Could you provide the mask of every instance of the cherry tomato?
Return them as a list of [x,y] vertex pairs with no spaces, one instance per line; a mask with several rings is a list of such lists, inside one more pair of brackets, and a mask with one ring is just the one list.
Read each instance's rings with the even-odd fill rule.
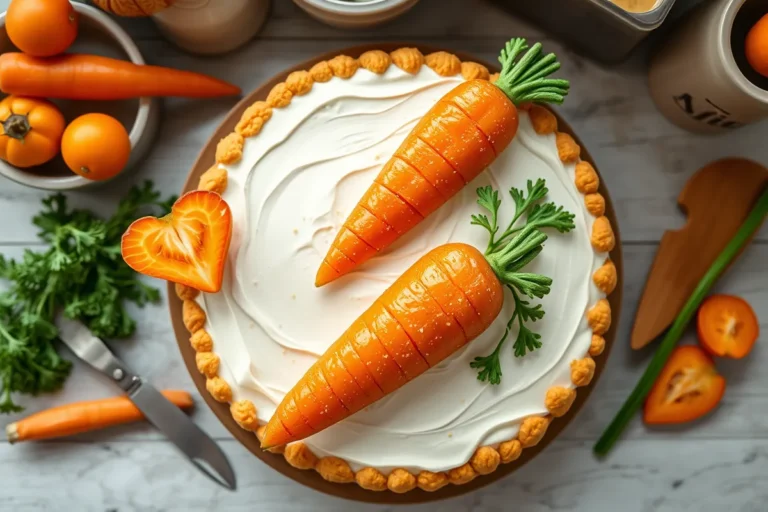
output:
[[11,0],[6,15],[6,29],[11,42],[23,52],[36,57],[46,57],[55,55],[65,52],[74,41],[78,31],[78,19],[76,11],[68,0]]
[[64,132],[62,140],[62,155],[67,166],[74,172],[88,179],[98,181],[109,179],[119,174],[124,168],[130,158],[131,144],[127,131],[119,121],[108,115],[99,113],[91,113],[79,117],[70,123]]

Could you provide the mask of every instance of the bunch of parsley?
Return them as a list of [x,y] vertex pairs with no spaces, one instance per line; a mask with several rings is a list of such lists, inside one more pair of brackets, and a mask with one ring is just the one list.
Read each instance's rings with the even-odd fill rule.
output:
[[26,250],[20,261],[6,259],[0,254],[0,277],[8,282],[0,285],[4,290],[0,295],[0,412],[7,413],[23,410],[12,400],[12,392],[35,395],[60,389],[69,374],[72,363],[60,357],[53,345],[58,336],[53,317],[62,309],[67,317],[83,321],[96,336],[111,338],[127,337],[133,333],[136,324],[123,307],[126,301],[142,306],[159,300],[159,291],[141,282],[136,274],[122,260],[120,250],[121,235],[134,220],[143,214],[164,214],[170,211],[174,198],[162,200],[150,181],[139,187],[134,187],[120,203],[112,217],[105,220],[86,210],[69,209],[65,195],[57,194],[44,199],[42,211],[32,220],[39,229],[38,236],[50,246],[39,252]]

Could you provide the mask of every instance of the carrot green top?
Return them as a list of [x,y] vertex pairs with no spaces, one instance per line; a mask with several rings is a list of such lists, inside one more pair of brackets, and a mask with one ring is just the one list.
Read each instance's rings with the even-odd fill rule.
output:
[[[483,357],[476,357],[470,366],[479,370],[477,379],[499,385],[502,374],[499,355],[502,347],[516,321],[518,325],[518,335],[513,347],[516,358],[523,356],[528,352],[541,347],[540,335],[529,329],[524,323],[528,321],[536,322],[545,315],[540,304],[533,306],[522,297],[541,298],[549,293],[552,279],[543,275],[523,271],[524,267],[537,257],[548,237],[541,229],[552,228],[561,233],[566,233],[574,229],[574,215],[551,202],[540,204],[548,192],[544,179],[538,179],[535,184],[529,179],[526,192],[512,187],[509,192],[515,204],[515,215],[499,237],[498,213],[501,202],[498,191],[489,186],[477,188],[478,204],[490,213],[490,218],[485,214],[472,215],[472,224],[481,226],[489,232],[489,241],[484,255],[499,280],[510,292],[514,301],[515,309],[506,326],[505,332],[493,353]],[[525,223],[521,226],[517,225],[525,215]]]
[[529,102],[550,103],[561,104],[570,89],[568,80],[546,78],[560,68],[560,64],[553,53],[542,55],[542,44],[537,42],[529,48],[524,38],[514,38],[506,43],[505,48],[501,50],[499,61],[502,66],[499,77],[494,84],[502,90],[515,105]]

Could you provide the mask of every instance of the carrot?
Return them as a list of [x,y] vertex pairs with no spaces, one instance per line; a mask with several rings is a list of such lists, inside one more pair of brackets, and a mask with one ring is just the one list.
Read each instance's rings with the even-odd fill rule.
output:
[[[540,229],[553,228],[563,233],[574,229],[573,215],[552,203],[536,204],[549,193],[542,179],[534,184],[529,180],[526,193],[513,188],[510,192],[515,204],[515,217],[503,232],[496,223],[501,202],[497,192],[489,186],[478,189],[479,204],[491,212],[490,219],[484,215],[473,215],[472,223],[484,227],[490,234],[488,246],[484,254],[467,244],[453,243],[440,246],[424,255],[390,286],[327,350],[286,395],[267,425],[261,446],[268,448],[303,439],[328,427],[361,410],[437,365],[483,333],[495,320],[502,308],[505,287],[510,290],[515,308],[504,335],[491,355],[475,358],[470,366],[478,370],[478,380],[498,384],[501,378],[500,351],[514,323],[518,323],[518,335],[513,347],[515,355],[520,356],[541,346],[540,337],[524,325],[526,321],[541,319],[544,313],[540,306],[530,305],[522,296],[541,298],[549,292],[552,281],[548,277],[520,271],[542,251],[547,236]],[[524,214],[527,220],[523,227],[515,227]]]
[[0,90],[7,94],[40,97],[82,100],[107,100],[154,96],[211,97],[237,95],[241,92],[238,87],[212,77],[192,72],[147,65],[137,65],[127,61],[92,55],[67,54],[48,58],[39,58],[20,53],[9,53],[0,55]]
[[385,165],[345,222],[320,266],[316,276],[316,286],[322,286],[348,273],[386,248],[441,206],[483,171],[511,143],[518,129],[518,106],[532,101],[561,103],[569,88],[568,81],[545,78],[560,67],[554,55],[541,55],[541,44],[537,43],[528,49],[525,39],[517,38],[508,42],[499,59],[502,64],[501,77],[493,84],[482,79],[464,82],[447,93],[420,121]]
[[[298,405],[296,415],[292,404],[306,400],[303,390],[322,388],[328,383],[331,393],[321,398],[315,393],[313,402],[323,404],[327,399],[331,406],[318,426],[327,427],[366,407],[382,396],[393,392],[466,344],[469,340],[453,316],[445,313],[433,297],[462,296],[462,302],[457,304],[470,332],[481,333],[491,324],[486,320],[495,318],[502,308],[502,286],[483,256],[476,248],[462,244],[449,244],[438,247],[420,259],[386,290],[318,360],[286,396],[267,426],[262,445],[268,447],[284,444],[304,438],[302,425],[315,422],[323,413],[310,412],[310,407]],[[465,297],[468,290],[461,290],[446,279],[436,284],[434,275],[446,276],[445,268],[457,259],[463,263],[458,273],[489,274],[494,280],[464,279],[474,287],[492,285],[491,291],[476,290],[495,299],[487,304],[489,311],[484,322]],[[365,367],[354,372],[364,375],[365,383],[355,380],[345,366],[344,353],[354,353]],[[450,295],[440,291],[440,287],[450,287]]]
[[[9,443],[32,440],[40,440],[68,436],[121,424],[138,421],[144,418],[140,410],[125,396],[97,400],[72,403],[45,410],[8,425],[5,429]],[[189,409],[193,407],[193,399],[186,391],[166,390],[161,393],[174,404],[183,409]]]

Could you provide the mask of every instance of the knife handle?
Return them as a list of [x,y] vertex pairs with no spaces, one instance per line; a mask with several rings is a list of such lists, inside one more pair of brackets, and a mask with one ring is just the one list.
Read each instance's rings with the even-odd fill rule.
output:
[[106,375],[122,388],[127,394],[134,390],[141,384],[141,380],[124,362],[114,355],[100,339],[96,338],[97,343],[91,343],[87,345],[87,354],[82,354],[78,353],[85,362]]

